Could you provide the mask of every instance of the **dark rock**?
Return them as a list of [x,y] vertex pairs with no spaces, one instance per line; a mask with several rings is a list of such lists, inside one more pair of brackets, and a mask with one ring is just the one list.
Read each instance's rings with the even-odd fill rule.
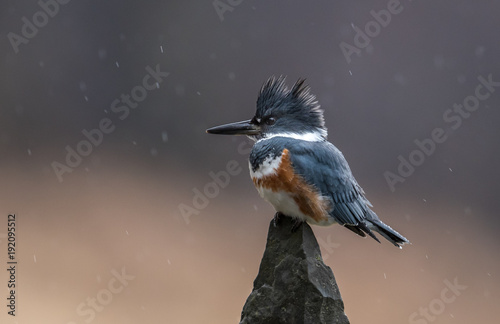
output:
[[294,324],[304,323],[309,324],[328,323],[349,324],[348,319],[344,312],[343,302],[331,268],[324,264],[318,244],[310,226],[305,223],[295,232],[291,232],[293,221],[288,217],[281,217],[277,228],[272,221],[269,230],[266,248],[261,263],[258,275],[254,282],[254,288],[244,305],[240,324],[275,324],[279,323]]

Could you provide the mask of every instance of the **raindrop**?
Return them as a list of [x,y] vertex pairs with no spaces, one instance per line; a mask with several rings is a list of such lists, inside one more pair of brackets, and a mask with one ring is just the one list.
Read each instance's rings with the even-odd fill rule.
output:
[[197,95],[201,95],[201,94],[198,90],[197,93],[196,91]]
[[158,154],[158,152],[156,148],[152,148],[150,151],[151,155],[154,157],[156,157]]
[[162,134],[162,140],[163,142],[167,142],[168,140],[168,133],[165,131],[163,131]]
[[104,49],[99,49],[98,51],[98,55],[99,59],[103,60],[104,59],[105,59],[107,55],[107,51]]
[[127,235],[129,235],[128,230],[125,231]]
[[236,76],[234,72],[230,72],[228,75],[228,76],[231,81],[235,80]]
[[34,261],[35,264],[37,262],[36,255],[33,255]]
[[349,73],[352,77],[352,72],[353,71],[349,70]]
[[119,66],[119,64],[116,60],[115,63],[118,68]]
[[15,110],[16,114],[18,115],[22,115],[24,111],[24,107],[20,105],[16,105]]
[[185,92],[185,90],[184,86],[183,86],[179,84],[175,86],[175,91],[178,96],[184,96]]
[[401,85],[405,85],[407,82],[406,78],[401,74],[398,73],[394,75],[394,78],[395,82]]
[[445,68],[444,67],[446,62],[445,61],[444,57],[440,55],[438,55],[433,58],[433,60],[434,66],[439,69]]
[[163,48],[161,44],[160,47],[161,53],[163,53]]
[[480,58],[484,55],[485,49],[486,48],[482,46],[478,46],[475,50],[475,55],[479,58]]
[[452,168],[449,168],[449,171],[452,172],[453,172]]
[[170,259],[167,259],[168,264],[171,265],[171,263]]
[[30,149],[27,149],[27,152],[30,157],[32,154],[32,153]]
[[386,274],[385,272],[384,275],[384,279],[387,279]]
[[84,96],[85,101],[88,102],[88,97],[86,96]]

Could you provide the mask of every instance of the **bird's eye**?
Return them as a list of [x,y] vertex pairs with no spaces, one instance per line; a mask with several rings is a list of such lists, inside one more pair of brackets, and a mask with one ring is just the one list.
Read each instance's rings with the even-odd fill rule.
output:
[[272,117],[268,117],[270,118],[267,118],[265,122],[267,125],[271,125],[275,124],[276,120],[276,119]]

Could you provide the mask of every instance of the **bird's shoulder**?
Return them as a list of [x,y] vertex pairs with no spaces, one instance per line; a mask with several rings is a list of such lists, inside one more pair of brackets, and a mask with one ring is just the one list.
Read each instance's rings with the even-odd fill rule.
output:
[[[256,142],[249,157],[250,163],[254,171],[267,159],[274,159],[281,156],[285,150],[286,150],[295,173],[301,176],[308,182],[320,187],[330,187],[330,189],[339,188],[343,184],[350,182],[355,181],[348,164],[340,150],[327,140],[314,142],[282,137],[276,137]],[[317,188],[322,191],[324,188]]]
[[328,186],[338,187],[338,182],[355,181],[348,164],[341,151],[331,143],[325,140],[320,142],[310,142],[298,141],[286,147],[289,151],[291,161],[296,173],[304,177],[306,180],[314,182],[315,184],[324,183]]
[[347,161],[342,153],[338,148],[328,141],[314,142],[306,142],[300,141],[286,147],[289,151],[290,159],[296,174],[300,175],[308,182],[316,187],[322,194],[331,198],[335,204],[342,203],[352,202],[359,199],[369,204],[364,196],[364,192],[357,182],[352,173]]

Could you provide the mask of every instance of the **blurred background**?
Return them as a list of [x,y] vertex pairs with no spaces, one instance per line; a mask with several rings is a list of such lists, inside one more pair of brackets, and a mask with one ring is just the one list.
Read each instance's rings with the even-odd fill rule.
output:
[[[324,110],[330,139],[343,153],[379,216],[413,242],[400,251],[385,241],[381,244],[358,237],[342,227],[314,228],[326,262],[334,271],[351,323],[493,323],[500,300],[500,281],[498,195],[500,152],[499,120],[500,82],[499,4],[489,1],[282,1],[220,0],[190,1],[8,1],[1,2],[0,17],[0,269],[7,269],[7,214],[16,213],[17,261],[16,317],[7,315],[8,271],[0,271],[0,323],[237,323],[258,270],[273,209],[259,197],[247,173],[247,155],[251,144],[246,138],[205,135],[207,127],[252,118],[260,85],[271,75],[287,75],[290,86],[298,77],[306,77]],[[425,155],[414,142],[431,138],[436,129],[442,129],[446,139]],[[226,171],[229,163],[235,168],[227,184],[213,186],[211,175]],[[413,171],[398,171],[401,159],[414,161]],[[387,171],[400,178],[390,186]],[[471,111],[456,107],[465,103]]]

